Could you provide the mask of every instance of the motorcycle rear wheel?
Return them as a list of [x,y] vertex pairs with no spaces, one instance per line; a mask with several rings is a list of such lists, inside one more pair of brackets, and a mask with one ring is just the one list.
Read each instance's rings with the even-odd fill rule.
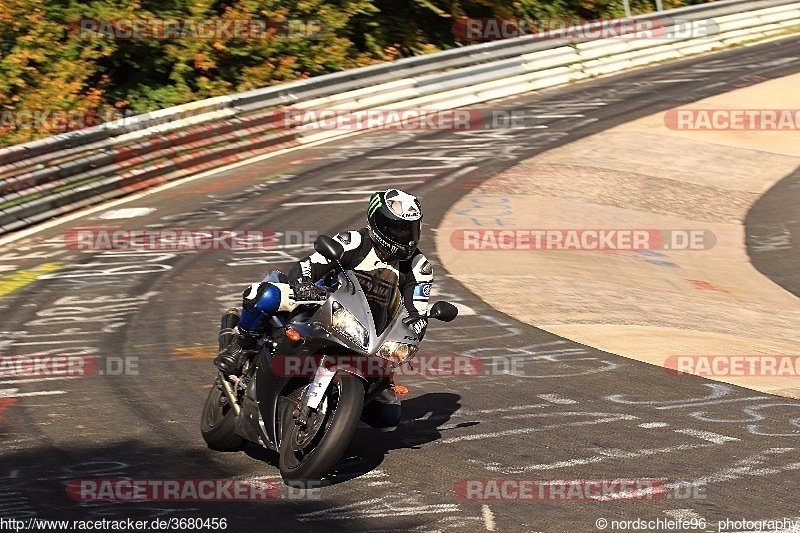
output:
[[319,481],[339,460],[352,439],[362,412],[364,401],[364,386],[360,379],[348,373],[339,373],[333,379],[320,406],[320,410],[310,417],[308,425],[304,429],[291,422],[285,430],[281,440],[279,467],[284,481]]

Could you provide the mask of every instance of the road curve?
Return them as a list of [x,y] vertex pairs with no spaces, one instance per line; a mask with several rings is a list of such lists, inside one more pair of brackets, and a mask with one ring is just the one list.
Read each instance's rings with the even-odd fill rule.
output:
[[[729,364],[741,357],[765,356],[764,361],[793,363],[782,356],[800,354],[794,325],[800,322],[800,300],[752,267],[745,248],[744,221],[752,204],[771,186],[800,167],[800,129],[769,130],[711,129],[690,117],[715,116],[719,123],[739,110],[794,110],[800,103],[796,90],[800,74],[769,80],[752,74],[732,91],[640,118],[538,155],[494,177],[456,203],[445,218],[437,235],[444,267],[495,309],[551,332],[606,351],[669,368],[683,368],[720,381],[793,398],[800,398],[800,365],[778,377],[768,370],[738,371]],[[532,228],[604,230],[609,237],[600,251],[589,238],[586,249],[549,250],[544,242],[539,250],[524,249],[525,243],[512,238],[511,249],[499,250],[490,237],[513,228]],[[773,233],[792,223],[792,210],[771,202],[760,207],[757,223],[762,233],[748,232],[749,247],[766,253],[777,245],[763,231],[770,222]],[[614,230],[642,234],[642,248],[615,238]],[[519,302],[517,282],[538,288],[525,302]],[[474,282],[492,271],[500,283],[489,287]],[[774,266],[784,276],[797,270],[784,261]],[[466,243],[458,240],[461,231],[483,236]],[[709,67],[701,65],[686,74],[700,77]]]

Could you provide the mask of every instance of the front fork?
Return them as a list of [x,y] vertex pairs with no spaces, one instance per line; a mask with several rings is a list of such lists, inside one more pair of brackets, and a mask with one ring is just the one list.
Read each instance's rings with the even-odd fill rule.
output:
[[312,380],[302,397],[300,405],[292,414],[295,419],[295,425],[302,427],[306,427],[308,423],[308,419],[312,411],[318,409],[324,397],[327,390],[336,374],[336,370],[327,368],[325,364],[325,356],[323,356]]
[[[313,410],[317,410],[322,402],[326,392],[337,372],[336,367],[328,368],[325,364],[325,355],[316,370],[313,381],[311,382],[302,396],[300,405],[293,411],[292,415],[297,426],[304,427],[308,426],[308,420]],[[388,388],[393,385],[393,380],[390,375],[387,379]],[[365,378],[356,371],[350,371],[359,378],[364,379]]]

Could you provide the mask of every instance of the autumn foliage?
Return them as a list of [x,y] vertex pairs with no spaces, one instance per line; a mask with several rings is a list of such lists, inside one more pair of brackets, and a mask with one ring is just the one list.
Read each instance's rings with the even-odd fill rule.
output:
[[[0,10],[0,146],[23,142],[126,115],[142,113],[187,102],[463,45],[453,31],[453,22],[461,17],[507,17],[595,19],[623,16],[623,0],[497,0],[97,0],[86,2],[75,0],[2,0]],[[206,38],[164,38],[126,39],[87,36],[82,30],[81,21],[162,20],[266,20],[270,35],[256,39]],[[653,1],[630,0],[634,13],[653,12]],[[68,112],[73,121],[36,120],[52,111]],[[698,0],[664,0],[664,8],[702,2]]]

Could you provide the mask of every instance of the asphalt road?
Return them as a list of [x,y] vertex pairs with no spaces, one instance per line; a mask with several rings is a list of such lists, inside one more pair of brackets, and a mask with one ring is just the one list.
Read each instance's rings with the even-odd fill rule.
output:
[[[430,132],[373,132],[293,152],[208,178],[189,182],[111,209],[124,218],[108,219],[99,211],[0,249],[0,307],[2,314],[1,355],[84,355],[100,362],[95,375],[71,378],[2,378],[0,405],[0,518],[78,520],[225,517],[229,528],[275,531],[598,531],[597,519],[616,520],[673,520],[673,524],[653,523],[650,531],[717,531],[717,520],[800,519],[800,403],[694,377],[674,377],[661,369],[583,346],[513,320],[489,308],[438,267],[434,297],[458,302],[464,312],[454,324],[432,324],[421,351],[431,354],[469,354],[483,359],[485,372],[476,376],[399,379],[410,389],[399,431],[386,434],[362,427],[324,488],[304,493],[283,489],[276,501],[74,501],[66,489],[80,480],[278,478],[276,456],[253,445],[240,454],[208,451],[199,433],[199,412],[212,379],[218,317],[225,307],[237,304],[244,285],[308,253],[313,235],[361,227],[369,191],[395,185],[422,197],[428,238],[447,209],[461,196],[493,174],[535,154],[626,121],[750,84],[800,71],[800,39],[795,37],[494,102],[484,110],[524,112],[524,127]],[[218,251],[169,252],[79,251],[65,245],[64,232],[76,227],[264,229],[279,232],[281,246],[269,251],[234,252]],[[473,500],[460,499],[454,489],[459,483],[486,488],[480,479],[537,480],[539,486],[559,486],[554,480],[623,479],[645,480],[665,490],[626,495],[614,490],[604,501],[580,496],[565,501],[555,493],[523,501],[496,501],[488,491],[473,492]],[[778,258],[754,252],[756,265],[796,295],[796,250]],[[774,204],[758,203],[748,224],[783,224]],[[422,248],[436,261],[430,238]],[[537,287],[520,286],[520,298]]]
[[747,251],[754,266],[763,274],[782,287],[796,296],[800,296],[800,277],[797,270],[800,265],[800,248],[795,245],[800,239],[800,168],[775,185],[760,198],[752,207],[745,221]]

